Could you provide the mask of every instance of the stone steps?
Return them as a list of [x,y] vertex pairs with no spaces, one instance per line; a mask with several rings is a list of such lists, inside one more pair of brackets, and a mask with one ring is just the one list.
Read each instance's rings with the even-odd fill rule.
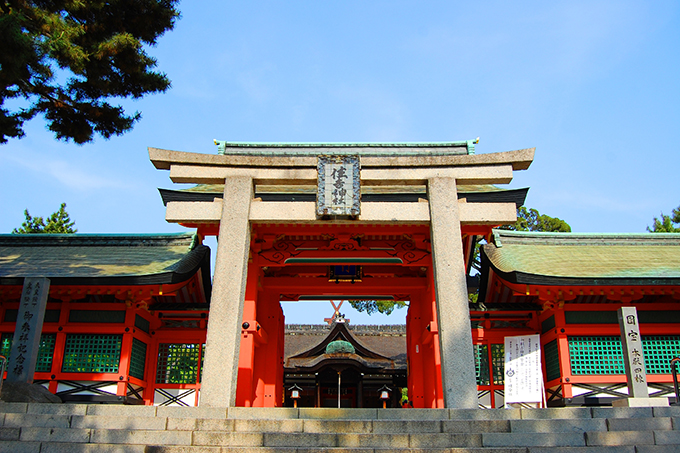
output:
[[646,453],[680,452],[680,407],[650,408],[575,408],[486,410],[348,409],[233,408],[229,409],[99,405],[0,403],[0,452],[153,452],[162,453],[239,452],[310,452],[315,451],[373,453],[403,452],[554,453],[598,453],[603,452]]

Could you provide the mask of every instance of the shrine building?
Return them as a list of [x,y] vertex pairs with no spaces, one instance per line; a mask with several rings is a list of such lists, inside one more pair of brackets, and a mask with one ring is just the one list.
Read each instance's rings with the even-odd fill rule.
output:
[[[517,171],[529,169],[534,149],[475,155],[475,140],[441,143],[218,143],[218,154],[199,154],[149,148],[150,159],[158,170],[168,170],[171,182],[192,185],[160,190],[168,221],[191,229],[187,234],[127,235],[0,235],[0,328],[3,356],[9,356],[8,379],[38,382],[66,401],[225,407],[399,407],[403,392],[415,408],[452,408],[501,407],[504,402],[504,338],[517,335],[540,334],[543,375],[548,405],[607,405],[627,392],[616,310],[624,305],[637,307],[651,397],[673,394],[669,360],[680,355],[680,234],[631,235],[513,232],[496,228],[513,223],[529,189],[503,189]],[[281,304],[305,300],[387,300],[407,302],[406,326],[355,326],[337,312],[328,324],[316,326],[286,325]],[[214,275],[210,280],[210,250],[202,244],[206,236],[218,236]],[[28,306],[36,284],[41,283],[39,292],[45,300],[42,310]],[[481,242],[481,274],[470,275],[477,243]],[[40,345],[32,360],[27,352],[33,339]],[[468,296],[479,291],[476,303]],[[41,327],[32,327],[39,314]]]

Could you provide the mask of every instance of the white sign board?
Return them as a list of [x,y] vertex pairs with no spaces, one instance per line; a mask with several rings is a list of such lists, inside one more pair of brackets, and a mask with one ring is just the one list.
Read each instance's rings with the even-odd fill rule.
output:
[[539,403],[543,401],[543,380],[540,356],[540,335],[535,335],[505,337],[505,403]]

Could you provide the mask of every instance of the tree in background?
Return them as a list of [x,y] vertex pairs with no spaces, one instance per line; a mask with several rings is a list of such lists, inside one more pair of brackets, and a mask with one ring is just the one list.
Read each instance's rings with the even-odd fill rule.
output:
[[[522,206],[517,209],[517,220],[515,224],[502,226],[498,229],[517,231],[559,232],[571,232],[571,228],[569,224],[558,218],[540,214],[538,210]],[[481,271],[480,250],[481,243],[477,241],[473,259],[472,268],[479,272]]]
[[[109,100],[113,98],[139,98],[149,93],[166,91],[171,84],[165,74],[152,71],[157,61],[145,53],[144,45],[153,46],[164,32],[173,28],[179,13],[175,8],[176,0],[130,0],[92,1],[66,0],[58,1],[0,0],[0,40],[2,47],[0,54],[0,143],[6,143],[10,137],[24,137],[23,123],[39,114],[43,114],[56,138],[81,144],[92,141],[95,133],[107,138],[129,131],[142,116],[138,111],[129,117],[120,105],[110,105]],[[9,99],[24,99],[11,104],[24,106],[8,108],[3,104]]]
[[[515,224],[499,227],[502,229],[518,231],[566,232],[571,232],[571,226],[563,220],[542,214],[537,210],[532,208],[520,207],[517,212],[518,219]],[[370,315],[377,312],[389,315],[393,312],[395,308],[401,308],[408,306],[408,302],[400,301],[382,300],[378,301],[374,300],[349,300],[350,305],[360,312],[365,312]],[[480,250],[480,244],[478,241],[475,246],[475,251],[471,267],[476,271],[475,274],[481,271]],[[477,293],[468,294],[470,303],[477,303]],[[678,214],[680,217],[680,210]]]
[[652,227],[647,226],[647,231],[656,233],[661,232],[680,232],[680,206],[672,210],[671,216],[665,215],[661,211],[660,218],[654,217]]
[[65,211],[66,204],[62,203],[59,210],[48,216],[46,224],[42,217],[32,217],[27,209],[24,211],[25,219],[20,228],[15,228],[11,234],[30,234],[37,233],[60,234],[67,234],[76,233],[77,229],[73,228],[76,222],[71,221],[69,214]]
[[349,300],[350,305],[358,311],[361,312],[365,312],[369,315],[377,312],[382,314],[389,315],[396,309],[402,308],[408,306],[408,302],[403,301],[385,300]]
[[540,214],[538,210],[522,206],[518,208],[517,215],[517,220],[515,224],[500,227],[500,229],[519,231],[561,232],[571,232],[571,228],[569,224],[558,218]]

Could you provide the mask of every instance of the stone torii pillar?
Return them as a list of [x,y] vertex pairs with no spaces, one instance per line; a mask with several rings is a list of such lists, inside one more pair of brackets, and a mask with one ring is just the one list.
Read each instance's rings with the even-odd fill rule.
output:
[[202,374],[201,405],[213,407],[231,407],[235,406],[240,339],[250,246],[250,235],[249,212],[254,193],[253,180],[249,176],[226,177],[223,197],[212,296],[206,343],[206,355]]
[[478,408],[478,403],[475,364],[469,357],[474,357],[470,324],[466,277],[460,222],[459,204],[455,178],[430,178],[427,185],[430,210],[430,220],[433,266],[437,307],[437,321],[439,334],[442,372],[442,379],[445,407],[462,408]]

